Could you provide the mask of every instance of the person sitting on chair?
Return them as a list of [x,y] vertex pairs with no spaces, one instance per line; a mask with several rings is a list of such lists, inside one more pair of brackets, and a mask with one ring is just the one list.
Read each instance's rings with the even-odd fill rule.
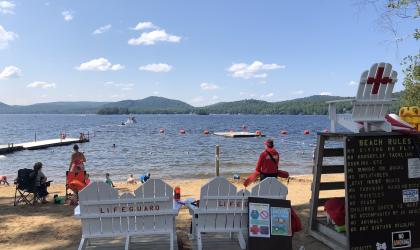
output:
[[43,166],[41,162],[37,162],[33,167],[34,171],[31,177],[34,178],[35,184],[35,189],[36,195],[40,198],[42,203],[47,203],[46,198],[47,194],[48,196],[47,187],[49,183],[47,183],[47,178],[42,171],[42,166]]
[[272,139],[268,139],[264,142],[265,146],[265,150],[260,154],[254,173],[249,176],[244,182],[244,186],[246,187],[256,180],[259,176],[261,181],[268,177],[273,177],[278,178],[276,177],[289,178],[289,173],[285,171],[279,170],[279,165],[280,157],[278,151],[274,147],[274,143]]
[[77,173],[81,171],[85,171],[84,166],[85,161],[86,163],[86,159],[83,153],[81,152],[79,152],[79,148],[77,144],[73,146],[73,149],[74,151],[71,157],[70,168],[69,166],[70,172]]

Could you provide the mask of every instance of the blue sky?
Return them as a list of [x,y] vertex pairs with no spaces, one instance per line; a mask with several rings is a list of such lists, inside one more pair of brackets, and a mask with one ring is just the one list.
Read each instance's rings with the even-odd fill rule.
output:
[[[270,101],[277,101],[307,96],[320,93],[344,96],[354,95],[360,74],[372,64],[380,61],[391,62],[400,74],[396,90],[402,90],[402,76],[399,64],[404,56],[416,53],[420,46],[411,39],[400,43],[398,50],[393,42],[393,35],[382,27],[378,19],[380,14],[371,6],[360,6],[357,1],[244,1],[234,0],[194,1],[76,0],[34,0],[30,1],[0,0],[0,102],[11,104],[26,104],[55,101],[114,101],[126,99],[138,99],[153,95],[182,100],[197,106],[218,102],[252,98]],[[402,36],[413,30],[412,24],[400,23],[398,29]]]

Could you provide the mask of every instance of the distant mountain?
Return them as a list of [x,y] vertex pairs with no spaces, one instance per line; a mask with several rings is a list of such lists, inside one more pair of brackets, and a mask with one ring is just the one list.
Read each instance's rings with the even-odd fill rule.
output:
[[207,106],[201,108],[201,109],[213,114],[227,114],[225,113],[232,114],[255,114],[264,113],[264,109],[265,110],[271,107],[274,104],[269,102],[259,100],[251,99],[244,100],[229,102],[222,102]]
[[[308,97],[285,101],[279,102],[269,102],[251,99],[232,102],[223,102],[201,108],[209,113],[218,114],[223,114],[227,113],[232,114],[326,114],[328,107],[325,101],[345,99],[347,97],[331,96],[326,96],[317,95]],[[338,108],[341,112],[345,112],[346,110],[351,109],[351,104],[343,104]]]
[[[143,114],[179,114],[194,113],[202,115],[209,114],[303,114],[307,115],[318,114],[327,114],[328,110],[328,105],[326,101],[346,99],[350,97],[315,95],[313,96],[278,102],[269,102],[251,99],[229,102],[222,102],[203,107],[194,107],[182,101],[153,96],[138,100],[127,100],[116,102],[56,102],[35,104],[26,106],[12,105],[8,105],[0,102],[0,113],[15,113],[19,114],[28,113],[42,113],[63,114],[70,113],[85,114],[89,113],[106,114],[128,114],[132,113]],[[350,112],[352,108],[351,102],[337,103],[337,113],[343,113]],[[398,112],[399,100],[391,107],[391,112]],[[395,98],[399,99],[401,92],[393,94]]]
[[20,105],[7,105],[3,103],[0,103],[0,113],[28,114],[29,113],[38,113],[61,114],[81,114],[96,113],[98,109],[108,102],[52,102],[50,103],[42,103],[24,106]]
[[[99,114],[119,113],[119,114],[132,113],[190,113],[194,108],[194,107],[184,102],[178,100],[174,100],[161,97],[152,96],[139,100],[127,100],[111,103],[106,104],[101,107],[98,111]],[[113,112],[117,110],[119,112]]]

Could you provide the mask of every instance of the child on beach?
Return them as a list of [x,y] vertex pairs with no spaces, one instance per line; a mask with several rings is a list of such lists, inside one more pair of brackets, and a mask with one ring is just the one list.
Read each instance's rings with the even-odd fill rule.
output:
[[136,180],[134,179],[133,174],[130,174],[128,178],[127,179],[127,183],[130,184],[137,184]]
[[8,186],[9,186],[9,184],[7,180],[7,177],[3,175],[0,175],[0,184],[4,184]]
[[110,174],[108,173],[106,173],[106,178],[105,183],[106,183],[111,186],[114,187],[115,187],[111,179],[110,178]]

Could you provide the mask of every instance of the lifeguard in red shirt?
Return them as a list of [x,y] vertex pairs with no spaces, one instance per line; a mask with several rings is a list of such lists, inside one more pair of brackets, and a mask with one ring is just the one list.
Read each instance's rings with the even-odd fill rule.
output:
[[265,150],[260,154],[254,173],[247,178],[244,183],[245,187],[256,180],[259,176],[261,181],[268,177],[275,177],[275,178],[279,177],[288,178],[289,174],[284,171],[279,171],[278,167],[280,159],[279,153],[277,151],[274,147],[274,143],[272,139],[269,139],[264,142],[265,146]]

